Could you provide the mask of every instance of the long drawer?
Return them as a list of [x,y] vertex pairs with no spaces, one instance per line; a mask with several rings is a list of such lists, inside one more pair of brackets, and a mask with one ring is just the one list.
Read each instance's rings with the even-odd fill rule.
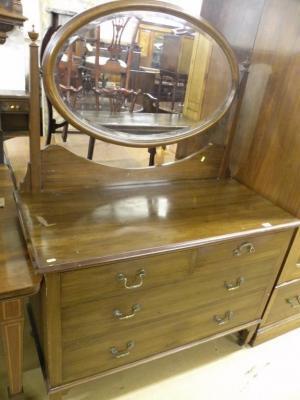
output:
[[263,326],[268,325],[300,313],[300,280],[289,283],[275,289],[272,296],[272,302],[270,305],[270,310],[263,322]]
[[265,234],[257,236],[230,240],[217,244],[208,245],[193,249],[146,257],[114,263],[109,265],[93,267],[86,269],[64,273],[62,277],[62,300],[63,306],[80,303],[96,299],[123,295],[132,290],[143,291],[150,288],[172,284],[189,278],[193,276],[205,280],[209,277],[235,268],[235,273],[226,279],[235,279],[241,268],[255,266],[262,269],[268,264],[278,269],[283,259],[293,232],[289,230],[280,232]]
[[221,300],[228,301],[238,301],[239,296],[255,290],[264,290],[266,294],[271,289],[278,270],[273,263],[267,259],[257,263],[247,264],[238,268],[234,264],[228,265],[224,270],[223,265],[207,265],[203,274],[193,274],[187,279],[173,284],[156,287],[142,291],[129,290],[126,294],[109,298],[99,298],[92,300],[82,301],[77,304],[67,302],[62,309],[62,319],[63,337],[66,342],[87,336],[91,334],[105,335],[115,331],[129,327],[134,327],[153,320],[163,318],[201,307],[206,304],[215,303]]
[[190,311],[156,321],[133,328],[119,330],[117,329],[104,336],[99,336],[92,331],[86,336],[80,339],[64,342],[62,355],[63,365],[63,381],[67,382],[95,374],[157,354],[230,329],[255,320],[260,317],[261,304],[265,294],[265,290],[261,290],[240,295],[238,301],[222,301],[217,303],[196,307]]

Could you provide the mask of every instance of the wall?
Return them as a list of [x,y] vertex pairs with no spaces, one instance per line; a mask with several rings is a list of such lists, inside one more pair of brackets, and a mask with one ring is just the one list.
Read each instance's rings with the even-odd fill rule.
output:
[[0,90],[25,90],[25,80],[26,72],[28,69],[28,58],[29,48],[28,50],[29,39],[27,39],[27,32],[32,29],[33,23],[39,33],[40,29],[40,21],[39,0],[22,0],[24,15],[28,18],[23,27],[17,27],[12,31],[8,33],[8,38],[5,44],[0,46]]

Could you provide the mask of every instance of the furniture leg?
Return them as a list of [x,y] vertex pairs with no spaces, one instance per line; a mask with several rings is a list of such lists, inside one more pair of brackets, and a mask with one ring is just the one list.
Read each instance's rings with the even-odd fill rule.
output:
[[8,378],[8,388],[9,396],[14,399],[22,399],[23,388],[22,381],[23,355],[23,341],[24,319],[24,299],[13,299],[15,300],[2,301],[0,304],[0,316],[1,334],[3,345]]
[[247,344],[250,345],[253,338],[258,327],[258,325],[253,325],[255,326],[250,327],[246,330],[240,331],[238,334],[238,343],[240,346],[247,345]]
[[90,137],[89,141],[88,152],[87,158],[90,160],[94,159],[93,158],[94,149],[95,143],[95,139],[94,137]]
[[66,142],[67,141],[68,129],[69,125],[68,122],[65,122],[65,124],[63,128],[62,138],[63,142]]
[[154,166],[155,163],[156,149],[155,147],[151,148],[148,148],[148,153],[150,154],[149,161],[149,166]]

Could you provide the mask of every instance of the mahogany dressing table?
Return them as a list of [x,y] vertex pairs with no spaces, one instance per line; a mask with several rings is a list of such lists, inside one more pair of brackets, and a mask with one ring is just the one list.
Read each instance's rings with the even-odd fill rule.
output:
[[[30,161],[26,174],[18,185],[15,196],[24,235],[33,266],[43,279],[40,293],[31,301],[31,316],[35,329],[50,399],[60,399],[65,391],[75,386],[222,336],[239,332],[241,342],[248,343],[262,318],[268,299],[300,221],[232,178],[228,166],[231,138],[230,128],[224,137],[212,136],[210,128],[223,118],[233,114],[237,108],[239,80],[238,68],[233,52],[225,39],[206,21],[184,13],[181,9],[166,3],[130,0],[104,4],[88,10],[69,21],[54,35],[45,51],[43,66],[45,90],[52,104],[71,125],[93,138],[121,145],[146,148],[165,146],[199,134],[204,144],[199,152],[174,163],[147,168],[129,169],[105,166],[78,156],[62,146],[52,145],[40,150],[39,114],[31,112],[30,147]],[[133,129],[123,130],[105,124],[105,115],[84,117],[76,105],[60,88],[60,79],[78,83],[78,58],[71,64],[77,48],[96,32],[106,44],[114,62],[118,62],[119,48],[114,36],[107,38],[107,27],[119,23],[134,44],[144,20],[155,21],[159,19],[175,35],[179,28],[188,32],[193,41],[193,49],[181,113],[159,117],[165,120],[182,119],[184,126],[157,125],[154,130],[145,128],[138,113],[129,115]],[[38,79],[39,75],[36,36],[32,34],[31,55],[31,111],[39,107]],[[100,45],[95,42],[95,88],[99,87],[101,67],[97,61]],[[59,63],[68,57],[70,76],[60,76]],[[221,76],[222,85],[217,93],[210,90]],[[126,83],[130,83],[130,42]],[[109,79],[119,80],[113,70]]]

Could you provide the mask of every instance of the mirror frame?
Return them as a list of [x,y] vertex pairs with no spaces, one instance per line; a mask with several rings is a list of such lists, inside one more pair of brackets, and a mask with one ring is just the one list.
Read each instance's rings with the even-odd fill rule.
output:
[[[164,2],[149,0],[127,0],[125,1],[119,0],[93,7],[77,15],[71,19],[58,30],[50,41],[45,51],[42,64],[42,69],[45,92],[50,101],[55,108],[72,126],[94,138],[115,144],[133,147],[153,147],[175,143],[193,136],[204,132],[219,121],[229,109],[236,95],[239,82],[239,70],[235,55],[226,39],[209,23],[201,17],[197,18],[185,12],[180,8],[171,4]],[[172,130],[158,134],[138,134],[124,133],[103,127],[99,128],[93,126],[81,119],[67,107],[58,90],[55,80],[55,70],[57,57],[64,44],[69,37],[78,30],[92,21],[111,14],[126,11],[145,11],[160,12],[177,17],[189,22],[212,38],[222,49],[228,61],[230,68],[232,80],[231,88],[227,97],[222,106],[217,109],[209,118],[205,119],[195,127],[182,129],[178,130],[176,135],[176,130]]]

